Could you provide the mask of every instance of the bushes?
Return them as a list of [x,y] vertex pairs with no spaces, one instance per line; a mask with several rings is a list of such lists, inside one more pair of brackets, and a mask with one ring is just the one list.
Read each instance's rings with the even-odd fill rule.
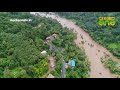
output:
[[48,66],[47,60],[43,59],[44,60],[40,60],[42,61],[36,65],[35,64],[34,72],[35,70],[34,74],[35,72],[35,76],[39,77],[39,78],[43,76],[43,75],[47,73],[48,69],[49,69]]
[[20,67],[16,68],[12,70],[10,70],[7,68],[5,69],[3,73],[4,73],[3,77],[6,78],[29,78],[29,77],[26,72],[25,70]]
[[120,66],[118,62],[114,61],[111,59],[108,60],[104,62],[104,63],[106,67],[110,69],[110,70],[113,74],[120,75]]

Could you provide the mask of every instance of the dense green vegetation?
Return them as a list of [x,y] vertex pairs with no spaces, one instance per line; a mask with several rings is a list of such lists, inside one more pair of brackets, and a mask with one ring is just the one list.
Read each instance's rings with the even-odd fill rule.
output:
[[[86,58],[84,51],[75,45],[74,40],[76,37],[73,33],[66,28],[62,28],[62,26],[55,20],[38,17],[33,16],[28,13],[22,12],[1,12],[0,15],[0,78],[39,78],[44,76],[49,70],[49,66],[47,57],[42,55],[40,52],[44,50],[46,50],[50,56],[51,56],[55,57],[56,63],[57,64],[55,70],[50,72],[51,73],[57,78],[61,78],[62,59],[64,59],[66,63],[67,61],[68,63],[69,59],[74,58],[76,59],[76,66],[73,70],[70,66],[66,71],[66,77],[71,78],[77,78],[79,77],[84,78],[89,77],[89,71],[90,71],[89,67],[89,63],[87,59]],[[50,52],[49,49],[49,45],[45,44],[44,42],[46,38],[46,37],[50,36],[55,33],[59,36],[53,41],[52,42],[54,46],[58,48],[62,48],[65,50],[62,52],[59,51],[55,52],[54,50]],[[10,19],[15,19],[13,18],[22,19],[32,19],[32,21],[30,22],[10,22]]]
[[[91,35],[92,38],[97,42],[101,44],[113,53],[113,55],[118,56],[116,57],[120,58],[120,21],[119,23],[120,17],[120,12],[61,12],[57,13],[59,12],[56,13],[59,14],[59,15],[72,20],[76,22],[77,26],[78,25]],[[98,23],[99,17],[109,17],[109,16],[117,18],[115,19],[116,23],[115,26],[100,26]]]
[[109,68],[112,73],[118,75],[120,78],[120,64],[118,62],[114,61],[111,59],[104,61],[104,63],[105,67]]

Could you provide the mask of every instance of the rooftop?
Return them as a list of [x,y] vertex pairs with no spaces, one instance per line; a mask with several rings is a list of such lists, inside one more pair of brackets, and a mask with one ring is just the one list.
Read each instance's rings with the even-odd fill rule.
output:
[[49,74],[47,78],[53,78],[55,77],[51,74]]

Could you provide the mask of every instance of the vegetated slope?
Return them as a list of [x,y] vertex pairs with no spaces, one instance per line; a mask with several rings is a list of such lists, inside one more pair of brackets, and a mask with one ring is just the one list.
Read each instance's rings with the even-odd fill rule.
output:
[[[1,12],[0,15],[0,63],[0,77],[3,78],[22,78],[33,77],[33,78],[37,77],[41,77],[45,75],[48,71],[49,67],[47,58],[40,54],[41,51],[45,50],[47,51],[49,55],[54,57],[56,61],[56,66],[55,71],[49,72],[51,73],[56,77],[61,77],[61,72],[62,64],[61,55],[65,61],[66,62],[67,62],[72,58],[76,59],[76,66],[73,70],[70,66],[66,71],[66,77],[71,78],[76,78],[80,77],[84,78],[85,77],[89,77],[89,64],[87,59],[83,50],[76,46],[75,42],[74,44],[74,39],[76,38],[74,34],[66,28],[62,28],[62,26],[55,20],[31,16],[29,13],[11,12],[12,13],[6,12]],[[52,42],[56,47],[65,49],[63,53],[60,53],[62,52],[49,51],[49,45],[45,44],[44,42],[46,38],[46,37],[50,36],[55,33],[60,37],[57,38]],[[29,19],[27,18],[32,19],[32,22],[10,22],[10,19],[15,19],[13,18]],[[36,27],[39,26],[40,24],[40,27]]]
[[[76,24],[83,28],[84,30],[90,34],[95,41],[101,44],[109,50],[110,50],[110,53],[111,51],[113,55],[118,57],[119,59],[120,57],[120,28],[119,30],[120,26],[120,21],[119,23],[120,17],[120,13],[118,12],[57,12],[58,15],[59,13],[59,15],[67,18],[72,20],[76,22]],[[100,16],[101,17],[105,17],[103,16],[107,17],[111,16],[116,18],[116,25],[114,26],[99,26],[98,21]]]

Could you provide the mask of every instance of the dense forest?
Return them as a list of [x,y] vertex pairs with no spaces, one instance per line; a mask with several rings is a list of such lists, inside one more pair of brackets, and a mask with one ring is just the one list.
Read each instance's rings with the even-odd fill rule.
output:
[[[113,55],[118,57],[119,59],[120,57],[120,21],[119,23],[120,17],[120,12],[55,12],[61,16],[66,18],[69,19],[74,20],[72,21],[76,22],[76,25],[78,25],[82,28],[87,32],[88,32],[93,39],[100,44],[107,48]],[[115,26],[100,26],[99,23],[99,17],[115,17]]]
[[[75,45],[74,40],[76,37],[76,35],[66,28],[62,28],[62,26],[55,20],[45,18],[41,17],[33,16],[30,13],[26,12],[1,12],[0,15],[0,78],[41,78],[45,76],[47,76],[45,75],[51,73],[57,78],[61,78],[62,58],[66,63],[70,60],[69,59],[73,58],[76,60],[76,64],[75,68],[69,67],[66,70],[66,77],[69,78],[85,78],[89,77],[90,66],[88,61],[84,52],[85,51]],[[61,48],[65,51],[53,51],[55,50],[50,51],[49,47],[50,48],[48,44],[44,43],[46,37],[50,36],[55,33],[59,36],[53,40],[52,43],[57,49]],[[47,55],[54,57],[56,61],[56,66],[55,70],[49,72],[49,69],[48,58],[40,53],[44,50],[47,51]],[[104,40],[110,43],[110,48],[115,44],[120,42],[113,42],[114,40],[110,42],[111,38],[117,40],[120,38],[114,31],[110,32],[116,34],[114,37],[116,36],[116,38],[112,38],[112,36],[108,37]],[[11,22],[10,19],[17,19],[30,19],[33,21],[29,22]],[[120,49],[118,49],[119,45],[113,49],[115,54],[119,56],[119,53]],[[97,38],[96,40],[98,39],[102,42],[101,38]],[[118,29],[117,27],[115,31]],[[101,33],[103,32],[101,29]],[[89,25],[93,27],[94,26]],[[105,34],[108,35],[108,33]],[[106,40],[108,38],[109,40]],[[107,45],[107,43],[104,44]],[[95,18],[94,16],[93,19]],[[98,33],[100,32],[95,32]]]

